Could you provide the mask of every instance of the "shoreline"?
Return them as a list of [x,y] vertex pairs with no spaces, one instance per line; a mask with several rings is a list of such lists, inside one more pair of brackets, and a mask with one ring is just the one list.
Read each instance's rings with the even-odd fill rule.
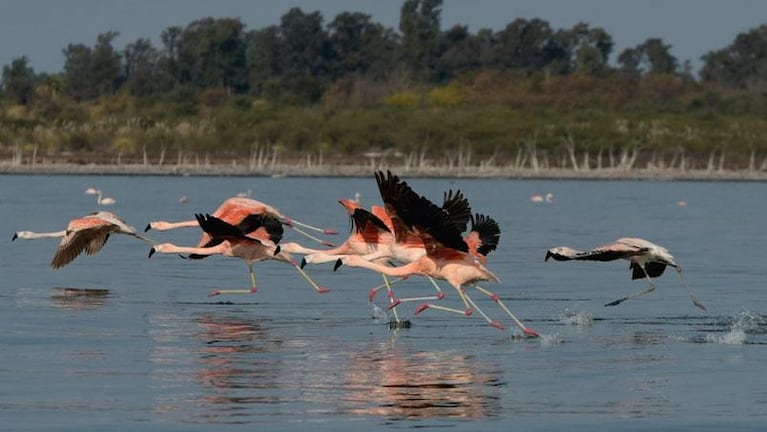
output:
[[373,171],[390,169],[399,175],[408,177],[528,179],[569,180],[643,180],[678,181],[767,181],[767,171],[731,170],[625,169],[600,169],[578,170],[553,168],[535,170],[528,168],[500,167],[412,167],[393,165],[337,165],[275,164],[268,167],[250,168],[244,165],[222,164],[196,165],[90,164],[71,164],[67,163],[47,164],[18,164],[0,163],[0,175],[94,175],[157,176],[278,177],[366,177],[372,175]]

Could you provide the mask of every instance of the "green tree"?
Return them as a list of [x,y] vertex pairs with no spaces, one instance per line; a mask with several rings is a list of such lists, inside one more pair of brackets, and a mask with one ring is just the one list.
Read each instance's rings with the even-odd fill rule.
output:
[[282,46],[279,69],[282,73],[282,86],[297,104],[317,101],[321,96],[324,87],[329,80],[333,57],[327,32],[323,28],[323,16],[318,12],[306,14],[298,8],[293,8],[282,16],[279,30]]
[[384,76],[392,68],[397,40],[392,31],[383,27],[382,25],[371,21],[371,16],[367,14],[345,12],[336,16],[334,20],[328,24],[330,46],[335,64],[333,76],[335,78],[352,74],[367,75],[377,78]]
[[161,40],[163,43],[163,48],[158,57],[155,72],[155,87],[158,93],[168,93],[175,89],[179,83],[177,53],[177,48],[179,37],[183,30],[180,26],[172,26],[161,32]]
[[548,22],[537,18],[530,20],[519,18],[509,24],[501,31],[497,35],[498,44],[496,50],[496,66],[503,69],[519,70],[529,72],[540,70],[551,61],[548,52],[553,33]]
[[141,97],[151,95],[157,91],[156,75],[156,71],[159,53],[152,45],[148,39],[141,38],[127,45],[124,51],[125,87],[131,94]]
[[282,44],[279,34],[279,29],[275,26],[271,26],[264,29],[252,31],[247,35],[246,63],[249,87],[250,92],[256,95],[262,95],[264,92],[268,83],[278,77],[280,73],[280,55],[282,48]]
[[749,31],[737,35],[734,42],[721,50],[711,51],[702,57],[704,63],[700,74],[703,81],[715,83],[734,88],[745,89],[763,85],[767,82],[767,23]]
[[120,54],[116,51],[112,45],[112,41],[118,36],[117,32],[111,31],[97,35],[97,42],[91,52],[92,85],[98,95],[108,95],[113,93],[120,83],[121,75],[121,59]]
[[489,51],[493,49],[493,39],[471,34],[466,26],[457,25],[441,35],[438,51],[438,56],[434,70],[434,75],[437,82],[443,82],[452,78],[456,75],[468,71],[478,69],[486,65],[484,62],[488,55]]
[[611,35],[601,28],[590,28],[586,23],[578,23],[569,32],[570,40],[569,44],[573,66],[572,68],[574,72],[587,75],[602,75],[609,71],[610,68],[608,64],[609,56],[614,45]]
[[638,75],[647,74],[676,74],[679,68],[679,64],[676,58],[670,54],[670,45],[663,44],[662,38],[649,38],[641,44],[635,47],[625,49],[619,56],[617,60],[622,69],[627,72]]
[[244,92],[247,87],[247,75],[245,67],[245,43],[243,35],[244,24],[238,19],[226,18],[222,19],[204,18],[191,23],[176,36],[169,33],[169,38],[174,37],[171,45],[175,53],[178,81],[183,84],[188,84],[198,88],[216,87],[227,88],[236,92]]
[[4,66],[2,73],[2,89],[5,96],[9,98],[17,104],[26,105],[34,98],[35,84],[37,79],[33,68],[29,64],[29,59],[25,56],[13,59],[10,66]]
[[402,4],[399,28],[402,35],[401,52],[401,59],[417,80],[427,80],[428,76],[434,65],[440,36],[440,19],[442,0],[407,0]]
[[65,89],[67,94],[76,101],[91,99],[97,96],[98,92],[94,84],[92,64],[92,52],[91,48],[83,44],[69,44],[63,51],[65,58],[64,71]]

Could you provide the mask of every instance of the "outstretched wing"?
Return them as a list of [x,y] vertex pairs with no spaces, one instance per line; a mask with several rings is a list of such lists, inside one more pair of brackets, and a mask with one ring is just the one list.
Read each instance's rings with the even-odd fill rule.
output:
[[395,228],[395,235],[398,241],[406,239],[407,230],[414,230],[421,236],[429,251],[429,243],[436,241],[444,246],[468,253],[468,247],[461,235],[463,231],[458,228],[461,224],[463,213],[459,212],[454,216],[444,209],[435,205],[426,198],[417,194],[403,181],[389,171],[385,176],[383,172],[376,172],[376,180],[387,211],[391,215]]
[[210,235],[212,239],[243,238],[246,236],[239,228],[224,221],[214,216],[207,214],[195,214],[195,217],[203,231],[204,231]]
[[282,222],[276,217],[266,214],[250,214],[243,219],[237,226],[241,233],[245,234],[249,237],[253,237],[258,239],[267,238],[274,243],[279,243],[283,236],[284,230]]
[[97,224],[89,227],[74,229],[68,229],[65,235],[62,239],[50,264],[52,268],[57,269],[63,267],[71,262],[84,251],[89,255],[93,255],[103,248],[113,228],[111,225],[103,224]]
[[382,220],[370,212],[362,208],[357,208],[350,216],[350,218],[352,229],[359,233],[363,233],[367,227],[372,226],[386,232],[391,232],[390,230]]
[[647,248],[632,246],[619,243],[613,243],[613,244],[601,246],[584,252],[580,252],[570,259],[581,260],[604,261],[611,261],[619,259],[627,259],[642,254],[650,250]]
[[497,222],[489,216],[477,213],[476,216],[471,216],[471,222],[472,226],[470,235],[466,239],[469,248],[484,256],[497,248],[500,238],[501,231]]
[[465,232],[468,224],[472,217],[470,205],[460,190],[456,191],[454,194],[452,189],[443,194],[443,202],[442,209],[446,211],[450,216],[450,221],[459,232]]

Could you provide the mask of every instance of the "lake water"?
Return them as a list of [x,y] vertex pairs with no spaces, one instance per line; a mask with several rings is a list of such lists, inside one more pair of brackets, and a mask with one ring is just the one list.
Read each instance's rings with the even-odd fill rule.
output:
[[[0,176],[0,216],[8,239],[0,254],[0,430],[210,430],[221,427],[254,430],[335,430],[446,428],[450,430],[757,430],[767,425],[767,390],[765,386],[767,286],[764,253],[767,185],[761,183],[705,182],[406,179],[414,189],[440,203],[445,189],[463,189],[475,210],[495,217],[503,232],[499,248],[489,256],[488,265],[503,282],[483,285],[497,292],[514,313],[544,336],[535,340],[517,338],[519,331],[490,300],[474,295],[481,308],[506,324],[505,332],[489,327],[477,313],[469,318],[430,309],[414,317],[415,302],[398,308],[413,326],[391,331],[383,314],[386,295],[369,304],[367,291],[381,282],[379,274],[346,266],[334,272],[331,264],[306,268],[313,279],[333,291],[319,296],[288,264],[269,262],[255,264],[260,291],[253,295],[206,297],[211,289],[248,288],[247,268],[241,260],[217,256],[195,262],[164,254],[147,259],[148,244],[116,234],[96,256],[82,256],[56,272],[48,266],[59,240],[9,241],[14,230],[57,231],[70,219],[96,210],[95,197],[82,194],[93,185],[118,201],[110,209],[141,230],[149,220],[187,220],[198,212],[211,212],[227,197],[246,190],[295,219],[338,230],[337,243],[348,233],[348,221],[337,200],[360,194],[364,205],[380,202],[372,174],[369,178],[245,178],[65,176]],[[627,262],[543,262],[548,247],[567,245],[582,249],[607,243],[624,236],[640,236],[667,246],[684,268],[691,287],[709,309],[706,313],[693,307],[679,278],[671,270],[656,280],[656,292],[609,308],[604,303],[644,289],[645,280],[630,281]],[[154,239],[188,245],[198,242],[199,229],[149,233]],[[398,296],[423,296],[434,292],[423,278],[414,277],[394,287]],[[446,306],[462,307],[455,291],[443,283]],[[533,204],[528,197],[553,192],[554,202]],[[288,230],[284,239],[312,244]]]

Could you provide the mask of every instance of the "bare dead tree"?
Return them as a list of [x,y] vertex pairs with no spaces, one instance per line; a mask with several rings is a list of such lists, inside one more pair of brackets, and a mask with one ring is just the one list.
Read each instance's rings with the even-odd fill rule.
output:
[[562,142],[566,150],[569,155],[571,164],[574,171],[579,171],[579,168],[576,156],[575,154],[576,146],[571,134],[568,131],[562,139]]

